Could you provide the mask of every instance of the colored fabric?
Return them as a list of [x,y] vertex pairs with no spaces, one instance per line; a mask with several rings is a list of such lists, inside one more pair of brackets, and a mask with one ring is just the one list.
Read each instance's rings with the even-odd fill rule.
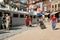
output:
[[41,11],[39,7],[37,9],[37,13],[40,13]]
[[29,24],[29,18],[26,18],[25,23],[26,21],[26,26],[30,25]]
[[56,18],[54,17],[52,17],[52,21],[56,21]]
[[9,27],[9,22],[6,22],[6,27]]

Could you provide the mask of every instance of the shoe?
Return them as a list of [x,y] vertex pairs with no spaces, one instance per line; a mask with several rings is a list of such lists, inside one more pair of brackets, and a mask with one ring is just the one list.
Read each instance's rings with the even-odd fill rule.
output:
[[55,30],[55,28],[52,29]]

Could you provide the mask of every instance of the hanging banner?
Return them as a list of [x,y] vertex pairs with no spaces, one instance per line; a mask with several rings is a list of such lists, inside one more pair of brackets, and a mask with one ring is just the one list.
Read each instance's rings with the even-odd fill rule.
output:
[[39,3],[40,7],[41,12],[43,9],[43,2],[41,2]]

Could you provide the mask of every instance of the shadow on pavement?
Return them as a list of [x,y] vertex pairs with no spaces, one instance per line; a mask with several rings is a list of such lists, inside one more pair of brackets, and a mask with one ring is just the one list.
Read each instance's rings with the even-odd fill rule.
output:
[[14,27],[10,28],[10,30],[14,30],[23,29],[21,28]]
[[34,27],[38,27],[36,26],[31,26]]
[[0,34],[9,33],[9,32],[0,31]]
[[29,25],[29,27],[35,27],[37,26]]
[[60,28],[56,28],[55,30],[59,30]]

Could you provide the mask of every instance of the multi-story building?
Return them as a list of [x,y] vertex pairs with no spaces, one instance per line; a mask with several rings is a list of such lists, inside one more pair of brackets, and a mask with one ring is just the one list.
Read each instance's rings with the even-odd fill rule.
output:
[[51,1],[50,0],[47,0],[43,1],[43,11],[45,11],[49,12],[51,8]]
[[40,7],[40,4],[44,1],[42,0],[27,0],[27,5],[28,3],[29,7],[30,10],[35,9],[36,11],[37,7],[37,3]]
[[[42,11],[50,11],[51,7],[51,0],[31,0],[27,1],[27,4],[31,5],[30,4],[37,6],[38,3],[39,6],[43,6],[41,7]],[[36,7],[35,6],[35,8],[36,8]]]
[[60,1],[58,0],[54,1],[52,1],[51,4],[51,8],[55,11],[59,11],[60,9]]
[[[25,0],[25,3],[22,3],[22,0],[9,0],[9,1],[8,0],[4,0],[5,3],[10,4],[12,3],[17,6],[16,6],[21,8],[21,7],[26,7],[26,9],[30,9],[31,10],[31,9],[37,9],[37,4],[39,4],[40,2],[42,2],[42,8],[41,8],[43,11],[49,11],[51,9],[51,5],[49,0]],[[23,1],[24,1],[24,0]],[[22,4],[21,3],[22,3]],[[30,7],[29,6],[30,6]],[[43,9],[42,8],[43,8]]]

